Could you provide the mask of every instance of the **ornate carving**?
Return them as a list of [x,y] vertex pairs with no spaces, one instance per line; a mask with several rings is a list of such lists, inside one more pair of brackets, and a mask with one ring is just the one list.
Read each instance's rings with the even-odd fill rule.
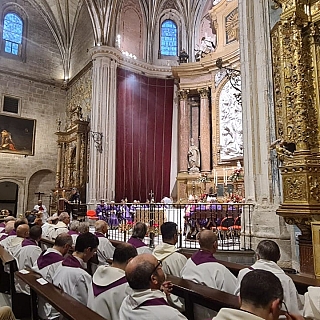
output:
[[225,19],[226,31],[226,42],[227,44],[233,42],[231,41],[239,40],[239,15],[238,8],[235,8],[234,10],[229,13]]
[[208,87],[204,88],[198,89],[199,94],[200,94],[201,99],[207,99],[209,94],[209,88]]
[[188,96],[189,90],[185,90],[183,89],[178,91],[178,96],[180,100],[187,100]]
[[284,192],[285,190],[284,196],[284,200],[285,202],[292,201],[296,202],[297,201],[307,201],[306,195],[305,192],[306,188],[306,184],[303,176],[298,176],[297,175],[290,177],[286,177],[284,180]]

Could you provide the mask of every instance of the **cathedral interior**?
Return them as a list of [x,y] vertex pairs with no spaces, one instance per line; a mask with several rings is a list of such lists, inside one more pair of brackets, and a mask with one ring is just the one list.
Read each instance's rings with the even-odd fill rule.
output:
[[253,206],[250,228],[254,247],[262,239],[273,239],[281,246],[281,265],[312,274],[320,274],[320,260],[316,253],[320,215],[320,118],[319,114],[320,100],[320,0],[284,0],[151,0],[63,0],[0,0],[1,34],[0,61],[0,130],[1,134],[0,159],[0,206],[21,214],[35,204],[40,194],[47,207],[53,206],[60,197],[66,197],[73,187],[78,187],[82,202],[92,209],[102,199],[118,201],[122,199],[146,201],[152,192],[157,203],[164,197],[172,197],[175,203],[186,203],[190,196],[200,200],[203,194],[214,193],[219,202],[247,203]]

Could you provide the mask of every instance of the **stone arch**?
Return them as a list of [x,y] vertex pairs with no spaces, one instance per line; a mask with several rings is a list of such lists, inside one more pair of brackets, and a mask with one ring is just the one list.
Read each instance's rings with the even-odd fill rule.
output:
[[35,193],[39,192],[44,193],[41,197],[43,203],[49,211],[50,201],[50,196],[53,189],[55,185],[55,173],[48,169],[43,169],[38,171],[37,171],[30,177],[28,185],[27,210],[33,209],[34,205],[37,204],[38,197]]
[[2,183],[4,187],[6,183],[13,184],[17,185],[17,189],[16,196],[15,195],[16,202],[15,209],[17,216],[24,213],[25,203],[25,188],[26,182],[25,178],[16,178],[2,177],[4,178],[0,178],[0,192],[2,195],[1,189]]

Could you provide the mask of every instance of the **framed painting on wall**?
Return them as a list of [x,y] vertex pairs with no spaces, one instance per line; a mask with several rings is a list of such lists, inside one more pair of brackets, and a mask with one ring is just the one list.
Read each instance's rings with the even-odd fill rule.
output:
[[0,152],[6,153],[10,153],[26,155],[34,155],[34,148],[35,134],[36,120],[23,118],[4,115],[0,115],[0,143]]

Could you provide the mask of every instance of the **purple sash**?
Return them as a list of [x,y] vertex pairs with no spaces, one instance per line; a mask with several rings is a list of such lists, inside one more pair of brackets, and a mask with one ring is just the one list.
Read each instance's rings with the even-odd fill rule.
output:
[[34,245],[32,246],[38,246],[38,245],[35,240],[31,239],[24,239],[22,242],[22,247]]
[[106,238],[105,235],[99,232],[95,232],[94,234],[99,238],[100,237]]
[[139,307],[144,306],[153,306],[168,305],[167,301],[163,298],[152,298],[154,299],[150,299],[145,301],[141,304],[140,303]]
[[199,250],[199,251],[193,254],[191,258],[192,261],[197,265],[204,264],[202,263],[214,262],[218,262],[216,258],[211,253],[207,251]]
[[78,268],[83,268],[81,264],[78,259],[71,255],[69,256],[68,256],[63,260],[62,265],[64,266]]
[[59,253],[52,252],[45,254],[45,250],[40,256],[37,261],[38,268],[41,270],[42,269],[50,265],[58,262],[63,260],[63,259],[62,255],[57,254]]
[[0,241],[1,241],[8,237],[8,235],[7,234],[3,234],[0,239]]
[[79,233],[75,231],[71,230],[69,230],[68,233],[70,235],[74,235],[74,234],[78,235]]
[[128,243],[132,245],[136,248],[141,248],[139,247],[147,246],[141,239],[132,237],[128,240]]
[[9,232],[8,236],[12,236],[16,235],[16,231],[14,230],[13,230]]
[[97,285],[94,283],[92,283],[93,288],[93,292],[95,297],[106,291],[121,285],[127,283],[126,277],[125,276],[106,286],[101,286]]

